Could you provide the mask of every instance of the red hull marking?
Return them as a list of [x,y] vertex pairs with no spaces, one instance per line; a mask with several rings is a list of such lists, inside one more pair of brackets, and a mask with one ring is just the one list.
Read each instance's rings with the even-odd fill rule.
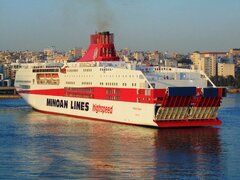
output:
[[[90,99],[105,100],[112,101],[131,102],[137,102],[138,98],[139,99],[139,103],[154,104],[153,91],[152,89],[151,91],[151,95],[147,96],[146,97],[145,93],[141,94],[137,94],[137,90],[139,89],[127,88],[113,88],[93,87],[82,87],[84,88],[82,89],[87,88],[93,89],[93,92],[88,93],[84,92],[76,92],[70,96],[71,95],[66,95],[66,92],[71,92],[71,91],[63,89],[64,88],[58,89],[52,89],[32,90],[21,90],[17,92],[20,94],[34,94],[43,95],[58,96],[76,98],[85,98],[83,97],[79,97],[79,94],[86,95],[86,94],[91,95],[92,95],[93,98],[88,98]],[[117,94],[107,94],[107,90],[118,90],[121,92]],[[111,97],[118,96],[121,98],[118,100],[113,100],[106,97],[109,96],[113,96]],[[145,89],[141,89],[141,90],[145,92]]]
[[[210,107],[214,106],[216,107],[220,106],[221,101],[221,97],[206,98],[199,96],[197,100],[195,100],[190,96],[182,96],[168,97],[166,93],[166,89],[151,89],[150,94],[146,95],[145,93],[145,89],[125,88],[121,88],[113,87],[109,88],[103,87],[75,87],[80,89],[80,91],[76,91],[68,90],[63,88],[55,89],[28,90],[21,90],[17,93],[22,94],[32,94],[45,95],[58,96],[76,98],[85,98],[101,100],[115,101],[126,102],[136,102],[149,104],[162,103],[162,107],[188,107],[192,101],[196,101],[194,107]],[[81,89],[87,89],[89,88],[92,92],[87,92],[81,91]],[[117,91],[119,93],[109,94],[109,90],[113,92]],[[114,100],[115,96],[119,97]],[[78,96],[82,94],[82,97]],[[83,97],[87,95],[87,97]]]
[[164,121],[158,122],[160,121],[154,121],[158,126],[162,128],[175,127],[192,127],[209,126],[218,126],[222,124],[222,122],[217,118],[213,120],[208,119],[210,120],[187,120],[171,121]]

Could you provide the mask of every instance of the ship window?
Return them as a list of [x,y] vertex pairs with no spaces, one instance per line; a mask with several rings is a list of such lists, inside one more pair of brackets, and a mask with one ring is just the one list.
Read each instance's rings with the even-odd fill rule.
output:
[[120,96],[114,96],[108,95],[107,94],[106,99],[111,100],[120,100]]
[[66,87],[65,86],[64,91],[65,96],[75,97],[88,98],[94,98],[94,93],[93,95],[94,89],[92,88],[82,88],[70,87]]
[[20,85],[20,88],[23,89],[30,89],[30,85]]
[[37,78],[37,84],[43,84],[58,85],[60,83],[59,76],[57,73],[48,73],[44,74],[37,74],[36,80]]
[[151,90],[149,89],[145,89],[145,96],[150,96],[151,94]]

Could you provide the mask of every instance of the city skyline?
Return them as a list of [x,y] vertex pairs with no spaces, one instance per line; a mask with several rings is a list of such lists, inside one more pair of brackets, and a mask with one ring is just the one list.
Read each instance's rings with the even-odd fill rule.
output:
[[183,1],[173,0],[170,1],[164,0],[159,1],[155,0],[143,1],[145,0],[133,0],[129,1],[125,0],[120,1],[114,0],[69,0],[44,0],[40,1],[34,0],[0,0],[1,4],[0,9],[0,21],[1,25],[0,38],[0,50],[8,50],[12,51],[21,50],[35,50],[37,51],[49,46],[54,46],[59,50],[68,50],[74,47],[80,47],[87,48],[89,43],[89,35],[97,31],[112,31],[115,35],[115,43],[116,49],[122,49],[127,47],[133,50],[150,50],[169,51],[182,53],[186,53],[196,51],[227,51],[231,48],[240,48],[240,25],[237,23],[240,16],[239,8],[240,6],[240,1],[236,0],[214,0],[210,1],[204,0],[181,0]]

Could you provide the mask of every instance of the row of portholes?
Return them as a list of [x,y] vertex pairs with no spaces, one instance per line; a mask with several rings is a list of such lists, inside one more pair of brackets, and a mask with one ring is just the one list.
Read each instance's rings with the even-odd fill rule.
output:
[[82,85],[92,85],[92,82],[82,82]]
[[113,69],[105,68],[100,68],[100,71],[111,71]]
[[92,72],[92,69],[83,69],[83,72]]
[[[116,82],[106,82],[105,85],[108,86],[118,86],[118,83]],[[104,85],[104,83],[102,82],[100,82],[100,85]]]
[[[81,77],[89,77],[87,78],[91,77],[95,77],[92,75],[65,75],[64,77],[70,78]],[[109,78],[117,77],[115,78],[120,78],[121,76],[121,75],[100,75],[101,79],[102,77],[104,78],[111,77]],[[133,78],[134,78],[134,75],[123,75],[122,74],[122,78],[128,78],[126,77]],[[138,78],[138,75],[136,75],[136,78]],[[139,76],[141,80],[143,78]]]
[[[101,87],[102,86],[106,85],[107,86],[118,86],[118,83],[116,82],[109,82],[103,83],[105,82],[100,82]],[[137,85],[137,83],[132,83],[132,87],[136,87]],[[127,85],[127,83],[121,83],[123,84],[121,85],[126,87]]]
[[64,77],[70,78],[74,78],[77,77],[75,78],[80,77],[78,78],[82,77],[81,78],[89,77],[87,78],[92,77],[94,76],[92,75],[65,75]]
[[[113,77],[120,78],[122,76],[124,78],[128,78],[126,77],[133,78],[134,78],[134,75],[100,75],[100,77],[105,77],[103,78],[108,77]],[[138,78],[138,75],[136,75],[136,78]]]

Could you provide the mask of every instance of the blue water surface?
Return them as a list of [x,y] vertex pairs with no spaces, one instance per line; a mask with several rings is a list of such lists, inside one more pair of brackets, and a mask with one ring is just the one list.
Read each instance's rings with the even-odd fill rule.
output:
[[47,179],[51,178],[58,179],[169,179],[240,179],[240,111],[240,94],[230,94],[224,100],[218,116],[224,123],[219,127],[162,129],[125,125],[80,119],[63,116],[46,114],[34,111],[25,103],[23,99],[0,99],[0,179]]

